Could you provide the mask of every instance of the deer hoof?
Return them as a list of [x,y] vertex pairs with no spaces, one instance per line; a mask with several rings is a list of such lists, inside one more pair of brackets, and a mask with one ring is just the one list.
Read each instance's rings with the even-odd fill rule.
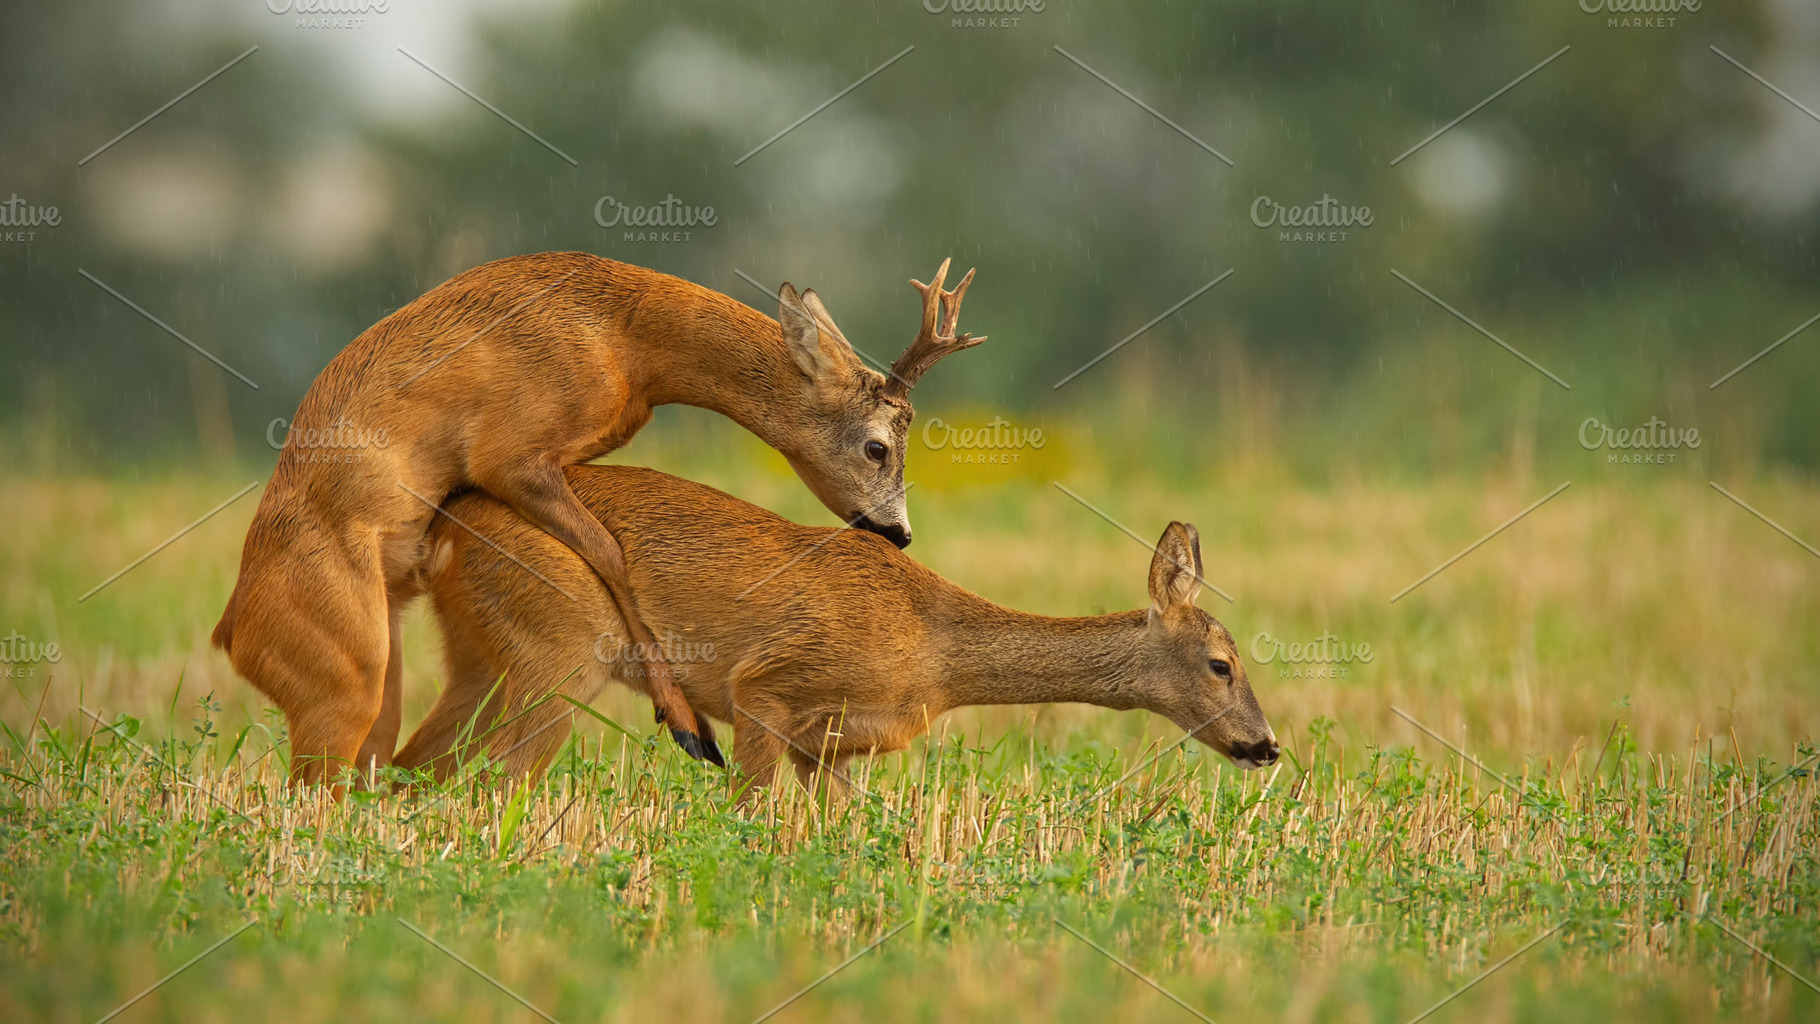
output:
[[692,758],[698,760],[706,760],[719,767],[725,768],[725,759],[713,738],[706,738],[679,728],[671,728],[671,735],[681,748]]
[[693,759],[700,760],[704,758],[704,752],[701,738],[695,734],[679,728],[671,728],[670,732],[673,738],[684,751]]

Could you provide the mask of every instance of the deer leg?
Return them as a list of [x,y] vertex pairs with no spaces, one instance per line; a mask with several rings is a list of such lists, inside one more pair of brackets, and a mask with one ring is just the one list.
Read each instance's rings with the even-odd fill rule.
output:
[[[493,757],[505,764],[508,776],[528,782],[542,776],[571,733],[575,713],[573,708],[559,698],[552,697],[539,707],[525,713],[492,742]],[[573,684],[563,686],[564,691],[574,689]],[[516,709],[511,714],[519,714],[521,709]]]
[[[585,705],[597,695],[604,682],[605,670],[590,653],[566,649],[560,641],[545,642],[543,637],[525,638],[518,651],[516,679],[509,676],[497,713],[490,704],[483,731],[492,733],[485,740],[490,757],[505,766],[508,776],[522,780],[540,778],[571,733],[575,714],[563,694]],[[558,674],[556,670],[579,655],[583,660]]]
[[841,753],[830,756],[825,763],[827,767],[823,770],[824,784],[829,797],[845,800],[857,786],[852,781],[852,764],[854,755],[850,753]]
[[403,603],[394,598],[388,607],[388,658],[385,670],[382,698],[378,715],[358,751],[356,766],[363,773],[392,763],[402,722],[402,668],[401,623]]
[[772,783],[777,765],[784,757],[786,746],[784,740],[747,715],[736,713],[734,753],[741,778],[739,783],[741,803],[749,806]]
[[847,791],[846,765],[851,756],[836,756],[831,752],[820,759],[805,753],[793,745],[788,754],[797,772],[798,781],[812,793],[826,792],[831,797],[843,794]]
[[[383,700],[383,668],[376,664],[371,668],[342,666],[328,686],[320,687],[324,699],[279,703],[286,715],[292,752],[291,776],[294,782],[320,784],[333,782],[344,768],[358,768],[359,745],[377,717]],[[334,791],[338,799],[344,790],[338,784]],[[311,652],[311,659],[321,658],[322,651]],[[378,661],[378,650],[367,652]],[[372,646],[383,649],[383,641]]]
[[[409,770],[430,766],[435,779],[442,782],[454,774],[468,757],[464,741],[473,738],[462,734],[472,720],[474,734],[484,732],[504,704],[495,684],[503,692],[504,684],[469,636],[444,619],[446,682],[439,698],[427,716],[393,760],[396,766]],[[475,715],[490,693],[494,694],[489,704],[492,714]]]
[[[266,567],[241,595],[229,655],[237,672],[278,705],[286,716],[292,753],[291,778],[296,783],[331,783],[343,768],[356,766],[359,749],[381,713],[390,648],[386,621],[385,592],[376,550],[362,550],[357,542],[317,545],[300,542],[297,546],[312,557],[283,559]],[[324,561],[324,550],[352,551],[351,560]]]
[[801,783],[813,792],[817,789],[816,776],[821,775],[830,793],[844,784],[845,766],[851,755],[842,753],[844,738],[841,732],[842,715],[830,715],[797,732],[799,738],[792,744],[790,753]]
[[622,547],[571,491],[558,466],[549,461],[514,467],[512,474],[499,479],[475,479],[476,484],[509,504],[519,514],[573,549],[603,581],[630,639],[652,655],[644,665],[646,680],[660,723],[668,723],[672,736],[693,758],[705,758],[720,767],[725,765],[708,720],[691,709],[669,665],[654,653],[659,650],[658,641],[639,616],[632,598]]

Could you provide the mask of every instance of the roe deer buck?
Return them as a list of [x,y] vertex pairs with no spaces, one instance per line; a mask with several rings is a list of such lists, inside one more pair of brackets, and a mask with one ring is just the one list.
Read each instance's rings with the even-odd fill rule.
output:
[[[735,725],[735,759],[757,788],[786,754],[804,777],[825,762],[838,770],[854,755],[901,750],[941,712],[962,706],[1066,701],[1157,712],[1246,769],[1273,763],[1280,749],[1248,683],[1236,644],[1224,626],[1194,604],[1202,583],[1198,537],[1192,525],[1170,523],[1149,569],[1149,609],[1083,618],[1054,618],[1008,610],[953,585],[869,533],[798,525],[712,488],[639,467],[585,466],[567,471],[573,493],[624,543],[630,580],[650,624],[700,657],[679,677],[692,705]],[[448,777],[471,748],[486,750],[518,777],[542,772],[563,742],[572,711],[555,692],[588,702],[610,678],[644,689],[637,663],[618,656],[628,638],[613,624],[604,595],[574,554],[490,497],[472,492],[450,501],[449,510],[474,533],[436,523],[425,575],[445,638],[447,679],[441,698],[393,763]],[[581,598],[570,604],[526,570],[543,575]]]
[[[593,615],[615,615],[633,642],[657,648],[632,599],[620,543],[572,494],[562,470],[623,446],[664,402],[694,405],[724,413],[781,452],[816,496],[841,518],[905,545],[911,540],[902,480],[912,384],[936,359],[984,340],[953,332],[972,270],[953,291],[943,290],[948,261],[923,293],[923,326],[888,378],[863,365],[816,295],[782,285],[778,322],[724,295],[671,276],[583,253],[548,253],[500,260],[463,273],[379,321],[329,362],[302,400],[292,430],[386,439],[345,461],[286,444],[247,534],[238,582],[212,638],[240,673],[285,711],[294,752],[293,777],[310,782],[330,778],[338,765],[390,764],[400,725],[400,614],[416,590],[425,532],[445,496],[466,488],[483,488],[571,551],[603,582],[609,602],[577,599]],[[658,717],[691,755],[723,763],[707,720],[692,709],[665,664],[654,660],[646,683]],[[565,591],[598,596],[570,579]]]

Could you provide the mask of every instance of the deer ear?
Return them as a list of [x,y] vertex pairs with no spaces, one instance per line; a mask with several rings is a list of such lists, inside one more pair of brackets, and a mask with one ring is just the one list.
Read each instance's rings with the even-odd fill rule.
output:
[[823,361],[820,333],[802,298],[788,281],[781,285],[779,292],[780,305],[778,318],[785,344],[798,368],[806,377],[815,378],[819,372]]
[[1176,608],[1192,606],[1201,590],[1202,564],[1198,535],[1194,526],[1180,522],[1171,522],[1158,543],[1149,574],[1149,591],[1153,613],[1163,613]]
[[837,326],[816,292],[812,289],[806,289],[802,294],[802,304],[817,324],[820,332],[823,356],[846,362],[858,362],[858,356]]

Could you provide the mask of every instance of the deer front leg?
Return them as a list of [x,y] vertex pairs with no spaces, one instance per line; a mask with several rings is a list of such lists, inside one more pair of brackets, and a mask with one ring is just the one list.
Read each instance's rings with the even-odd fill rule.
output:
[[845,770],[852,754],[840,750],[835,718],[826,719],[825,729],[817,729],[813,720],[807,725],[776,699],[749,680],[733,685],[736,740],[736,758],[742,774],[750,781],[742,783],[741,802],[748,805],[758,791],[776,783],[781,766],[794,766],[799,783],[812,792],[821,791],[817,779],[825,780],[826,791],[831,794],[844,793],[850,780]]
[[754,718],[736,709],[735,734],[735,761],[739,771],[739,802],[744,806],[750,806],[759,800],[762,794],[773,782],[777,766],[785,758],[785,742]]
[[646,679],[659,723],[668,723],[673,737],[690,756],[724,767],[725,763],[708,720],[691,709],[669,665],[656,652],[661,650],[655,637],[638,614],[631,593],[622,547],[571,491],[558,466],[548,461],[521,465],[500,476],[486,479],[476,478],[475,483],[513,507],[521,515],[570,547],[587,562],[605,585],[630,639],[651,655],[645,665]]
[[818,721],[811,719],[808,728],[798,728],[795,740],[789,743],[789,756],[795,767],[799,782],[812,793],[833,796],[844,795],[852,782],[846,770],[853,754],[843,751],[843,737],[840,730],[841,716],[829,716]]

